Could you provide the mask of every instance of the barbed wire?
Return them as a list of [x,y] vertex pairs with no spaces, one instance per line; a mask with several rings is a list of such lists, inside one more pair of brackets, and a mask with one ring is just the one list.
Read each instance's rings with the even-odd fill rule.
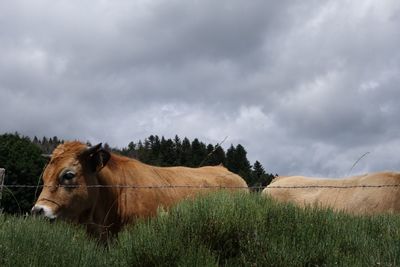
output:
[[[27,185],[9,184],[0,186],[0,188],[4,187],[9,188],[119,188],[142,189],[172,189],[176,188],[195,189],[264,189],[268,187],[266,186],[226,186],[198,185],[161,185],[149,186],[127,185],[122,184],[110,185],[99,185],[101,184],[93,185]],[[276,185],[268,186],[269,189],[308,189],[306,188],[315,189],[321,188],[326,189],[341,189],[364,188],[383,188],[400,187],[400,184],[388,184],[368,185],[362,184],[364,185],[306,185],[280,186]]]
[[267,188],[272,189],[276,188],[279,189],[279,188],[284,189],[294,189],[313,188],[323,188],[342,189],[361,188],[379,188],[396,187],[400,187],[400,184],[389,184],[383,185],[345,185],[341,186],[337,185],[314,185],[294,186],[271,186]]
[[121,188],[144,189],[160,189],[183,188],[192,188],[207,189],[211,188],[226,189],[241,189],[248,188],[250,187],[240,186],[212,186],[206,185],[202,186],[188,185],[171,185],[149,186],[126,185],[123,184],[109,185],[102,185],[96,184],[98,185],[38,185],[40,186],[34,185],[4,185],[4,187],[13,188],[34,188],[38,187],[43,188],[95,188]]

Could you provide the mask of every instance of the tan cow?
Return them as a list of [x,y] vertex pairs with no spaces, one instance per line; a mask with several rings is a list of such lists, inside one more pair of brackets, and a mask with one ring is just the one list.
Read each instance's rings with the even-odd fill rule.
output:
[[329,207],[338,210],[354,214],[367,214],[396,213],[400,213],[400,173],[394,172],[380,172],[378,173],[368,174],[341,179],[333,179],[311,178],[300,176],[279,177],[263,190],[262,194],[270,196],[278,201],[287,202],[291,202],[304,207],[306,205],[318,205],[324,207]]
[[125,224],[134,222],[138,218],[143,218],[155,215],[159,207],[167,208],[181,200],[192,197],[198,194],[221,189],[218,187],[226,187],[232,190],[239,190],[248,191],[246,182],[239,176],[230,172],[222,166],[194,168],[182,167],[157,167],[148,165],[136,160],[117,155],[106,151],[100,144],[90,148],[79,142],[68,142],[59,146],[55,149],[43,175],[44,188],[32,210],[33,214],[41,214],[51,219],[58,218],[86,225],[88,232],[103,239],[107,237],[109,233],[116,234]]

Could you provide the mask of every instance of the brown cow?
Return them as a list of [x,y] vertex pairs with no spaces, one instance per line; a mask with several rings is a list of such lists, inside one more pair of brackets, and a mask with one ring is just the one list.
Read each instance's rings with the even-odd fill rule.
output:
[[86,225],[88,232],[103,239],[110,233],[114,234],[120,231],[125,224],[133,222],[138,218],[150,217],[156,215],[158,207],[167,208],[181,200],[192,197],[198,194],[218,190],[220,186],[236,190],[248,191],[246,182],[239,176],[230,172],[222,166],[194,168],[182,167],[157,167],[148,165],[136,160],[117,155],[106,151],[100,144],[90,148],[79,142],[68,142],[59,146],[55,149],[43,175],[44,188],[32,210],[33,214],[41,214],[51,219],[58,218]]
[[301,206],[310,205],[318,205],[324,207],[328,207],[353,214],[367,214],[396,213],[400,213],[400,173],[396,172],[380,172],[378,173],[368,174],[341,179],[333,179],[311,178],[299,176],[291,176],[279,178],[275,180],[263,190],[262,194],[270,196],[278,201],[287,202],[291,202]]

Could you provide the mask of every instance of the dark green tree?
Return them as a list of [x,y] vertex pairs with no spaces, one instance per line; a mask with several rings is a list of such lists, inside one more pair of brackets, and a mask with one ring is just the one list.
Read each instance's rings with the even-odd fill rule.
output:
[[149,163],[155,165],[161,165],[161,158],[160,160],[161,154],[160,156],[161,150],[161,143],[160,139],[156,134],[155,136],[151,135],[149,138],[150,146],[150,159]]
[[255,189],[258,191],[262,189],[261,187],[264,187],[268,185],[272,180],[275,176],[267,173],[262,165],[259,161],[256,161],[253,166],[252,173],[252,178],[250,183],[252,186],[257,187],[259,187]]
[[192,151],[191,144],[188,138],[185,137],[182,142],[182,144],[180,156],[180,162],[182,165],[183,166],[192,166],[191,162],[192,156]]
[[225,153],[224,149],[218,145],[215,147],[211,144],[207,146],[207,159],[204,165],[214,166],[222,164],[224,165],[226,160]]
[[192,158],[190,166],[194,167],[198,167],[206,158],[207,154],[207,149],[205,144],[201,142],[196,138],[192,141],[191,148],[192,146]]
[[256,161],[253,166],[253,172],[254,180],[255,182],[259,182],[260,178],[264,175],[266,174],[264,167],[263,167],[259,161]]
[[174,142],[175,159],[174,166],[178,166],[181,165],[181,161],[182,147],[182,143],[178,135],[175,135]]
[[52,138],[43,137],[42,140],[40,140],[35,136],[32,141],[32,143],[38,146],[41,150],[43,154],[51,154],[56,147],[60,144],[64,142],[65,141],[61,140],[56,136],[55,136]]
[[213,154],[212,155],[212,159],[211,161],[214,165],[225,164],[226,160],[226,157],[225,152],[221,146],[218,146],[215,150]]
[[217,166],[215,165],[225,164],[225,153],[223,149],[219,146],[217,145],[215,148],[212,144],[208,144],[210,145],[207,145],[207,156],[205,160],[203,160],[203,162],[202,166]]
[[137,158],[138,153],[137,152],[137,145],[133,142],[132,141],[128,144],[127,148],[123,148],[121,152],[122,155],[133,158]]
[[226,159],[226,167],[231,171],[239,175],[246,180],[247,183],[250,184],[252,179],[251,174],[251,165],[248,159],[247,158],[247,153],[243,146],[239,144],[235,147],[232,144],[231,147],[227,150]]
[[[38,182],[46,161],[41,155],[42,151],[38,146],[33,144],[28,138],[13,134],[4,134],[0,136],[0,167],[6,168],[5,185],[36,185]],[[5,188],[3,191],[3,197],[1,205],[7,213],[22,214],[30,211],[35,200],[35,188]]]
[[206,148],[207,154],[206,156],[201,163],[200,166],[209,166],[218,165],[213,163],[212,155],[214,151],[214,146],[212,144],[208,144]]
[[235,173],[239,173],[239,167],[237,163],[236,162],[236,150],[232,143],[231,145],[228,149],[226,153],[226,167],[231,171]]
[[150,163],[151,161],[151,148],[150,143],[148,139],[145,139],[143,143],[140,141],[139,140],[138,147],[138,159],[143,162],[146,163]]
[[162,136],[161,142],[160,155],[159,160],[160,158],[160,166],[173,166],[177,160],[176,155],[174,144],[174,142],[170,139],[166,139],[163,137]]
[[37,145],[41,143],[40,142],[38,138],[36,137],[38,136],[34,136],[34,138],[32,142]]

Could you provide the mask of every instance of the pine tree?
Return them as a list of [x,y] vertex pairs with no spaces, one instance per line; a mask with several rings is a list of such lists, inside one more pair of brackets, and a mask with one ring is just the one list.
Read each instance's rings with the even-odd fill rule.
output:
[[43,153],[47,154],[51,154],[52,151],[51,150],[49,147],[49,142],[47,138],[45,137],[43,137],[41,143],[41,145]]
[[173,166],[175,163],[177,159],[176,158],[176,154],[174,148],[174,143],[171,139],[167,139],[167,141],[163,136],[161,140],[160,159],[160,165],[163,166]]
[[252,177],[251,183],[252,185],[256,185],[260,186],[261,185],[261,181],[263,176],[267,174],[266,173],[263,167],[259,161],[256,161],[253,166]]
[[220,146],[216,148],[215,151],[212,156],[213,157],[213,161],[215,164],[216,165],[225,164],[226,160],[226,157],[225,152],[221,146]]
[[257,176],[260,176],[266,173],[264,168],[259,161],[256,160],[253,166],[253,170]]
[[238,144],[236,147],[236,164],[237,164],[239,168],[239,172],[238,174],[244,178],[248,184],[251,180],[251,165],[248,159],[247,158],[247,152],[242,145]]
[[198,167],[206,157],[207,155],[207,150],[205,144],[201,142],[196,138],[195,138],[192,143],[192,155],[191,166],[196,167]]
[[201,166],[210,166],[215,165],[217,164],[213,164],[213,160],[212,155],[214,151],[214,146],[212,144],[208,144],[206,148],[207,154],[206,158],[204,159],[203,160]]
[[136,144],[132,141],[131,141],[126,148],[123,148],[119,151],[118,152],[123,155],[132,158],[137,158],[137,153],[138,155],[136,148]]
[[[259,161],[256,161],[253,166],[252,175],[252,179],[250,183],[251,186],[260,187],[264,187],[271,183],[272,180],[275,176],[266,172],[264,168]],[[263,188],[257,188],[257,190],[261,190]]]
[[181,153],[180,158],[180,162],[182,165],[183,166],[193,166],[191,165],[192,153],[192,149],[191,144],[188,138],[186,137],[185,137],[182,142]]
[[235,147],[232,144],[230,147],[227,151],[226,156],[226,167],[231,171],[239,175],[243,178],[245,179],[248,184],[251,182],[251,167],[250,163],[247,158],[247,153],[243,146],[239,144]]
[[139,160],[145,163],[150,164],[151,162],[151,146],[149,140],[146,138],[143,145],[142,145],[140,140],[139,142],[141,146],[139,149],[138,153],[139,155]]
[[219,146],[218,145],[215,147],[211,144],[210,143],[207,147],[207,157],[204,161],[202,165],[203,166],[214,166],[222,164],[225,164],[225,153],[223,149]]
[[174,166],[178,166],[181,165],[181,160],[182,148],[182,144],[180,139],[177,134],[176,136],[175,134],[174,143],[175,159]]
[[236,150],[232,143],[231,145],[228,149],[226,155],[226,166],[230,171],[235,173],[239,173],[239,167],[236,163]]
[[34,138],[32,142],[37,145],[40,143],[40,142],[37,137],[38,136],[34,136]]

